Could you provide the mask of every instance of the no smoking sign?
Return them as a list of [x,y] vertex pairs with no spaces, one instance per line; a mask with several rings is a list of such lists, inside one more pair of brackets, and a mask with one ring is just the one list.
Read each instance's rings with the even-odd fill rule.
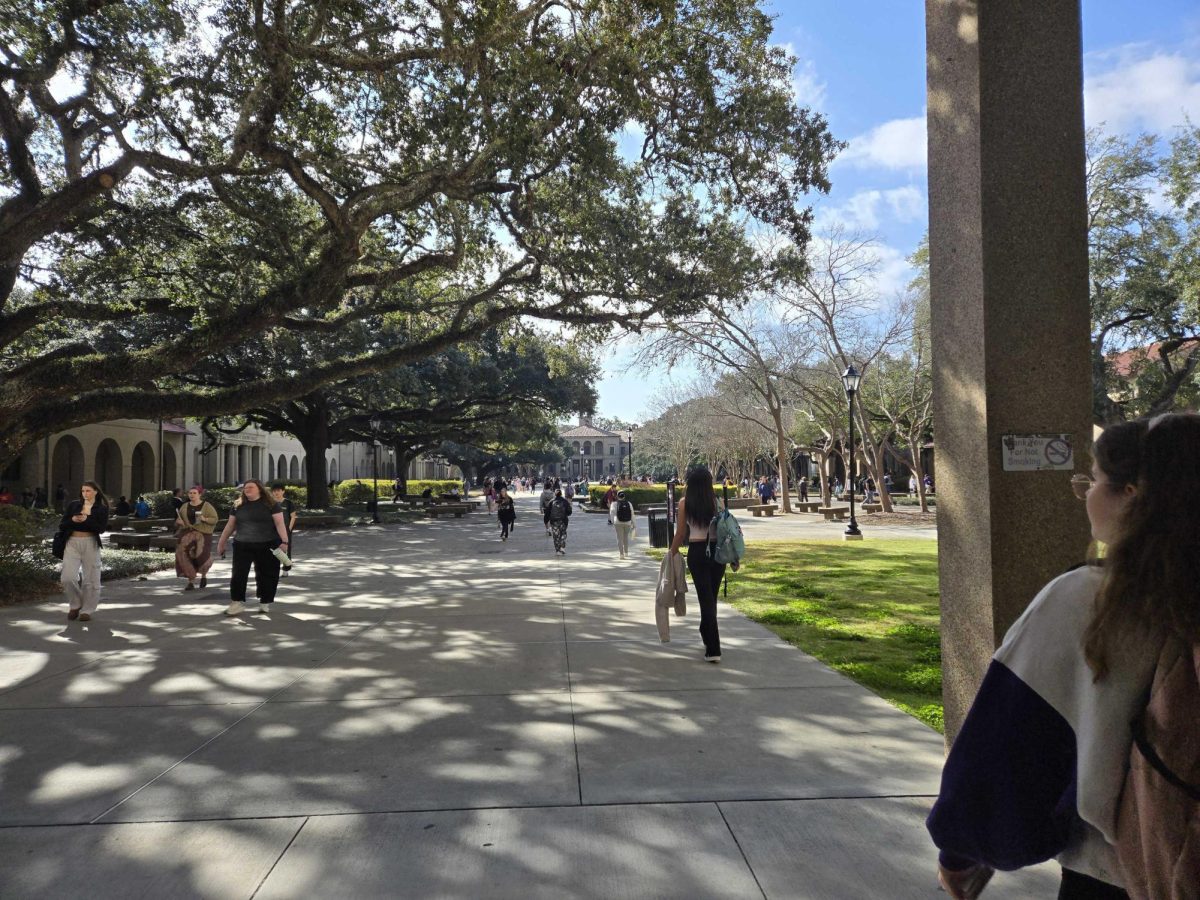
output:
[[1072,438],[1071,434],[1051,434],[1005,435],[1002,440],[1003,471],[1074,470]]

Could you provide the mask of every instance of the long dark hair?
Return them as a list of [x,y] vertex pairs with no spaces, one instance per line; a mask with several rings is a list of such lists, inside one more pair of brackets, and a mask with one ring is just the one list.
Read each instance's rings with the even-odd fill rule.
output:
[[[97,483],[93,481],[86,481],[82,483],[81,487],[86,486],[90,487],[97,493],[93,503],[100,506],[109,506],[108,500],[103,491]],[[82,502],[82,494],[80,498]]]
[[1200,640],[1200,587],[1196,581],[1200,566],[1200,415],[1185,412],[1110,426],[1097,440],[1093,453],[1098,467],[1111,484],[1092,488],[1120,491],[1130,484],[1136,487],[1118,522],[1118,536],[1109,546],[1104,560],[1105,576],[1084,641],[1085,655],[1097,681],[1108,673],[1110,658],[1132,632],[1175,637],[1190,644]]
[[686,479],[685,516],[688,521],[707,528],[716,514],[716,500],[711,472],[705,466],[697,466],[689,471]]

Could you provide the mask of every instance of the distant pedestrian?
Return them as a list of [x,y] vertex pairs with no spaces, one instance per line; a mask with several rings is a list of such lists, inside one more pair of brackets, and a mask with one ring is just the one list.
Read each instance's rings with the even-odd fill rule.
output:
[[622,490],[617,492],[614,501],[609,508],[609,523],[615,529],[620,559],[626,559],[629,552],[629,539],[634,535],[636,527],[633,505],[626,497],[626,492]]
[[516,517],[515,510],[515,501],[509,494],[506,487],[502,485],[499,489],[496,501],[497,509],[497,518],[501,528],[501,541],[507,541],[511,529],[514,525]]
[[178,513],[179,510],[188,500],[184,497],[182,489],[178,488],[173,489],[171,500],[175,512]]
[[218,518],[218,513],[212,505],[203,499],[203,488],[197,484],[188,491],[187,499],[177,512],[176,525],[179,537],[176,547],[176,576],[188,578],[185,591],[196,590],[196,578],[199,577],[201,590],[207,586],[206,576],[212,565],[212,538]]
[[113,514],[119,516],[131,516],[132,508],[126,497],[122,495],[118,499],[112,510]]
[[915,474],[910,476],[909,483],[909,492],[914,495],[917,494],[917,488],[918,482]]
[[565,488],[565,499],[569,502],[574,499],[575,491],[574,485],[572,482],[568,481]]
[[798,488],[799,488],[800,498],[801,502],[808,502],[809,494],[809,481],[807,476],[802,476],[799,481]]
[[[548,506],[555,496],[555,489],[548,480],[544,484],[543,489],[539,497],[539,508],[541,514],[544,520]],[[547,535],[551,534],[547,523],[546,530]]]
[[889,494],[891,494],[893,489],[893,479],[891,473],[885,473],[883,481],[884,485],[884,491]]
[[67,493],[63,484],[59,483],[55,490],[54,499],[56,512],[64,512],[64,505],[66,501]]
[[22,490],[20,503],[23,508],[31,508],[33,503],[34,493],[32,489],[28,487],[26,487]]
[[496,503],[496,491],[493,481],[490,479],[485,482],[484,494],[487,508],[489,515],[495,513]]
[[269,612],[277,590],[281,563],[274,553],[274,549],[288,550],[287,533],[282,510],[272,499],[262,482],[256,479],[245,481],[240,498],[241,502],[231,511],[227,524],[218,541],[217,552],[223,558],[229,538],[236,534],[230,588],[231,602],[225,614],[231,616],[241,614],[245,608],[246,591],[250,568],[254,567],[260,614]]
[[86,622],[92,618],[98,607],[101,584],[101,534],[106,531],[109,510],[106,498],[97,483],[87,480],[80,488],[80,498],[67,504],[60,523],[60,530],[66,532],[68,536],[64,552],[60,580],[68,599],[68,619]]
[[934,493],[934,484],[930,475],[926,473],[923,480],[924,487],[927,493]]
[[393,491],[392,502],[395,502],[403,498],[403,482],[400,478],[396,478],[393,485]]
[[151,509],[144,496],[139,496],[133,507],[133,511],[136,518],[141,519],[148,519],[151,514]]
[[[271,489],[272,500],[278,504],[283,514],[288,546],[287,555],[291,561],[295,561],[295,551],[294,530],[298,514],[294,503],[286,497],[285,488],[282,483],[275,483]],[[281,567],[281,577],[286,578],[292,567],[290,563]]]
[[544,522],[550,531],[556,555],[565,555],[566,537],[569,518],[572,513],[572,507],[561,490],[555,492],[554,498],[549,504],[544,515]]
[[33,508],[40,509],[46,509],[48,504],[47,501],[47,494],[45,488],[39,487],[35,490],[35,494],[33,504]]
[[688,474],[686,494],[678,502],[676,531],[670,547],[670,554],[678,554],[687,543],[687,567],[695,587],[701,612],[700,632],[704,645],[704,660],[713,663],[721,661],[721,648],[717,619],[717,590],[725,573],[725,565],[715,562],[716,538],[716,521],[718,502],[713,486],[712,476],[707,468],[699,465]]

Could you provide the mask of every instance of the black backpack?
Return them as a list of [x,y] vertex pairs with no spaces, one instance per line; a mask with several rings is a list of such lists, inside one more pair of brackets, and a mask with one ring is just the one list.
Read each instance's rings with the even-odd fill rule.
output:
[[632,504],[626,500],[619,500],[616,512],[616,519],[621,522],[628,522],[632,521],[633,515]]
[[556,498],[551,504],[549,518],[551,522],[564,522],[571,513],[570,505],[564,498]]

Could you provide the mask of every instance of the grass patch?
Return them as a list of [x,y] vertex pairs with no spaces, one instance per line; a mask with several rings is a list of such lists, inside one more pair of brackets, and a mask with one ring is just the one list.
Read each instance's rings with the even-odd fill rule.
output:
[[772,541],[749,545],[741,572],[729,576],[727,602],[792,644],[880,695],[883,699],[940,731],[944,731],[942,700],[939,603],[936,541],[904,539],[858,543],[814,541]]

